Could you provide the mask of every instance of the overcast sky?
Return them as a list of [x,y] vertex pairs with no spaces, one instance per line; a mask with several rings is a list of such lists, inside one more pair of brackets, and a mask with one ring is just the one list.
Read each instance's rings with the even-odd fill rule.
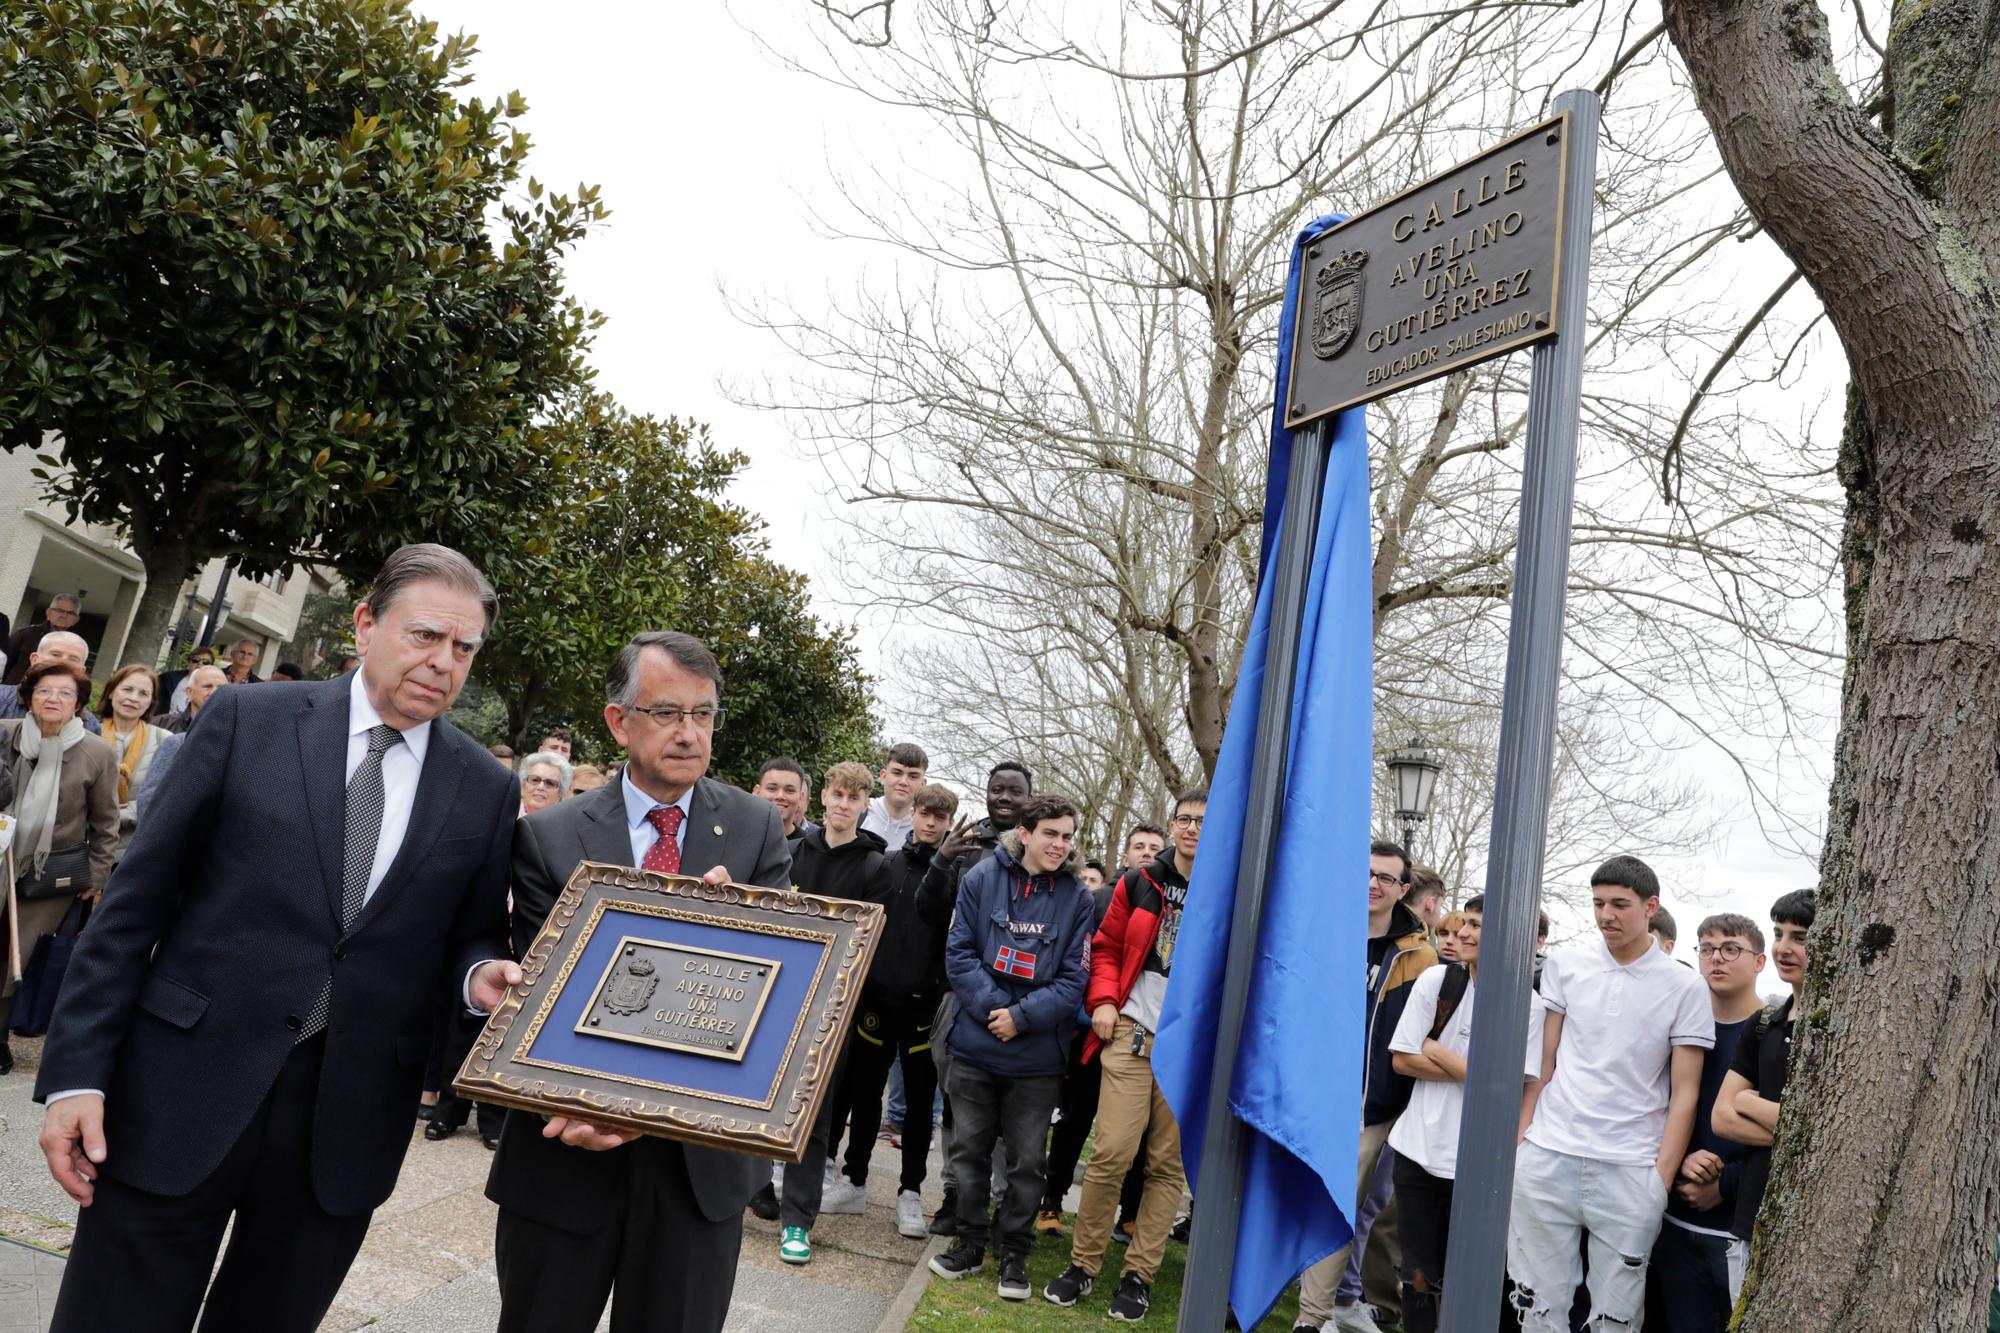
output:
[[[791,372],[770,338],[733,318],[721,293],[801,295],[853,283],[870,259],[861,247],[817,240],[808,225],[815,207],[831,207],[833,165],[885,160],[888,127],[874,106],[775,67],[721,4],[662,5],[585,0],[559,6],[515,0],[419,0],[418,9],[445,29],[478,33],[475,91],[485,97],[517,88],[528,98],[532,173],[552,188],[568,190],[580,181],[600,185],[613,216],[570,260],[567,279],[577,297],[608,316],[594,355],[602,386],[630,409],[708,422],[719,441],[750,456],[734,498],[764,518],[775,557],[811,575],[821,615],[838,620],[841,586],[873,577],[829,554],[836,535],[819,470],[793,450],[783,417],[736,407],[725,387]],[[1666,898],[1687,931],[1708,911],[1735,909],[1763,923],[1773,897],[1816,880],[1812,862],[1770,846],[1749,821],[1734,817],[1706,856],[1677,870],[1677,889]],[[1742,805],[1741,787],[1708,753],[1677,761],[1695,764],[1719,812],[1732,818]],[[812,22],[808,5],[764,3],[749,11],[763,25]],[[881,644],[864,625],[861,645],[871,668],[882,667]]]

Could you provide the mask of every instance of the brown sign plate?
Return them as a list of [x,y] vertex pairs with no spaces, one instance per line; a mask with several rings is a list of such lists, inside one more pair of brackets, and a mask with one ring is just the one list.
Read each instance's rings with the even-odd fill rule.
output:
[[740,1062],[744,1057],[782,964],[779,960],[666,943],[628,935],[623,938],[575,1028],[578,1032]]
[[881,906],[584,862],[573,875],[522,962],[524,977],[489,1019],[453,1085],[468,1098],[549,1115],[573,1116],[669,1138],[799,1162],[827,1097],[884,921]]
[[1557,285],[1568,116],[1545,121],[1329,230],[1307,249],[1297,310],[1285,420],[1289,428],[1472,365],[1557,333]]

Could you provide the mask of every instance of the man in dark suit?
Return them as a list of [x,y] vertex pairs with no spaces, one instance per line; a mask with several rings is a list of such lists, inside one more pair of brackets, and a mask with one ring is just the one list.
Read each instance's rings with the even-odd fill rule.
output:
[[[505,893],[518,787],[476,744],[443,720],[496,613],[493,589],[462,555],[422,544],[392,554],[353,619],[364,668],[336,682],[217,692],[186,736],[172,783],[158,794],[74,956],[49,1034],[35,1096],[48,1105],[41,1140],[53,1177],[83,1207],[52,1326],[56,1332],[190,1329],[206,1295],[202,1333],[311,1331],[320,1323],[363,1240],[371,1211],[391,1193],[409,1138],[434,1012],[446,993],[488,1010],[521,975],[506,953]],[[233,1214],[228,1250],[210,1286],[216,1252]]]
[[[500,1333],[589,1333],[614,1291],[612,1333],[718,1333],[728,1310],[741,1242],[742,1212],[770,1165],[763,1159],[647,1137],[571,1119],[510,1111],[489,1180],[487,1196],[500,1205],[496,1249],[501,1298]],[[684,633],[645,633],[623,647],[608,675],[605,724],[629,756],[620,778],[520,820],[514,841],[514,939],[525,952],[578,864],[588,860],[782,889],[790,886],[790,854],[780,817],[770,804],[705,776],[720,710],[721,672],[708,648]]]

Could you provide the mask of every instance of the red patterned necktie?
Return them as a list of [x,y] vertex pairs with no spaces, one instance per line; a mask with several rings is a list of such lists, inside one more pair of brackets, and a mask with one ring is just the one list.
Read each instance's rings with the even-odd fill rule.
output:
[[677,837],[683,818],[683,811],[677,806],[662,806],[649,811],[647,817],[657,831],[657,839],[646,852],[641,868],[668,874],[679,874],[681,860],[680,849]]

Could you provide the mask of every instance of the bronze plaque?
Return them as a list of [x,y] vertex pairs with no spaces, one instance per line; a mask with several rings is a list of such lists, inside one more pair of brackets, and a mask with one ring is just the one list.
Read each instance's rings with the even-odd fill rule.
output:
[[1296,311],[1284,420],[1290,428],[1558,334],[1557,285],[1568,119],[1565,114],[1527,129],[1461,165],[1337,225],[1308,246]]
[[629,935],[623,938],[577,1024],[578,1032],[738,1061],[743,1060],[782,963],[778,960],[663,943]]
[[575,1116],[640,1132],[799,1162],[827,1096],[883,921],[881,906],[584,862],[571,878],[522,962],[524,977],[489,1019],[453,1085],[468,1098],[549,1115]]

